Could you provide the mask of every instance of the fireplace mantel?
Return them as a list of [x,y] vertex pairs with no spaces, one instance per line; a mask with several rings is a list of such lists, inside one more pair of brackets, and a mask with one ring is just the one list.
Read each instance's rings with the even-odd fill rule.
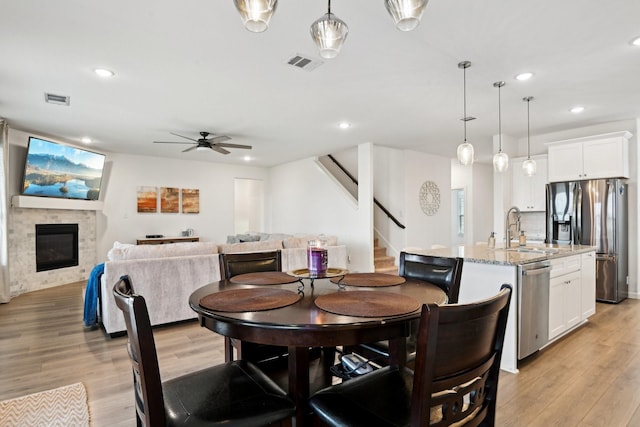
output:
[[12,195],[12,207],[23,208],[53,209],[99,211],[103,209],[103,201],[87,200],[68,199],[45,197],[40,197],[17,195]]

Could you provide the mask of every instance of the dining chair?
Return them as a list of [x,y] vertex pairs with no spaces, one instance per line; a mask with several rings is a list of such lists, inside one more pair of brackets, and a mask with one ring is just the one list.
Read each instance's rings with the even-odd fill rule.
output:
[[[408,253],[403,251],[399,258],[399,276],[428,282],[441,288],[447,295],[448,303],[458,303],[463,264],[463,258],[440,257]],[[389,341],[380,341],[346,348],[346,352],[355,352],[379,365],[388,365],[390,360]],[[418,321],[410,323],[410,331],[407,340],[407,351],[411,360],[415,352],[416,338]]]
[[295,407],[285,392],[254,365],[246,361],[234,361],[186,374],[164,382],[161,379],[154,339],[145,298],[135,294],[129,276],[122,276],[113,289],[116,304],[123,313],[128,336],[127,350],[132,364],[137,425],[150,427],[163,426],[252,426],[281,425],[290,426]]
[[[222,253],[219,257],[221,275],[225,279],[229,279],[240,274],[273,271],[282,271],[281,250],[273,250],[275,251],[228,253]],[[236,350],[238,359],[248,360],[257,364],[284,356],[288,351],[287,347],[261,344],[245,342],[227,337],[225,337],[225,361],[230,361],[234,360],[234,349]]]
[[499,293],[491,298],[467,304],[455,304],[439,306],[435,304],[423,305],[419,324],[417,349],[414,371],[406,367],[388,366],[364,375],[324,389],[314,394],[308,401],[316,416],[316,425],[343,426],[413,427],[462,425],[477,426],[491,426],[495,425],[496,403],[500,365],[512,289],[510,285],[503,285]]

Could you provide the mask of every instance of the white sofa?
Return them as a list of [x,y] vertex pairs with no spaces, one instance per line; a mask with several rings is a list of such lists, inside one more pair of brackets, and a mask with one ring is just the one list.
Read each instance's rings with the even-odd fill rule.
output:
[[[113,248],[109,251],[100,284],[99,319],[107,333],[111,335],[121,334],[126,328],[122,314],[115,304],[112,288],[122,275],[129,275],[135,292],[145,297],[148,307],[151,324],[158,325],[197,318],[196,313],[189,307],[188,300],[192,292],[208,283],[220,280],[221,276],[219,258],[219,253],[253,252],[280,249],[282,253],[282,271],[289,271],[307,267],[306,252],[307,241],[319,237],[312,235],[226,244],[219,245],[211,242],[178,243],[159,245],[134,245],[115,243]],[[346,246],[337,244],[337,238],[321,236],[327,243],[329,267],[347,269],[347,253]]]

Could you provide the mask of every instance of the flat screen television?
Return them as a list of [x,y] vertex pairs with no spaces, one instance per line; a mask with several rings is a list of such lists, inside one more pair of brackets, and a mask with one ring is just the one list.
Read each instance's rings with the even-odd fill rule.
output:
[[49,141],[34,137],[30,137],[28,147],[23,178],[22,195],[90,200],[98,200],[99,196],[104,167],[105,155],[62,144]]

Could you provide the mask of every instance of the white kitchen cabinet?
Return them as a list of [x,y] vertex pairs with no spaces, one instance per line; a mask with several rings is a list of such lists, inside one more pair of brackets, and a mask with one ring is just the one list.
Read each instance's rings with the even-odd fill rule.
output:
[[581,316],[582,320],[587,318],[596,313],[596,300],[595,296],[596,282],[596,257],[595,252],[581,254],[581,309],[582,313]]
[[580,323],[582,319],[581,274],[581,255],[573,256],[551,260],[551,273],[549,299],[549,340],[553,339]]
[[547,143],[548,149],[548,176],[549,182],[560,182],[564,181],[619,177],[629,178],[629,139],[631,135],[628,131],[619,132],[569,140]]
[[546,205],[547,165],[548,161],[546,156],[532,156],[532,159],[536,161],[537,170],[535,175],[531,177],[525,175],[522,165],[526,158],[513,159],[511,168],[512,178],[512,205],[516,206],[522,211],[546,211]]

